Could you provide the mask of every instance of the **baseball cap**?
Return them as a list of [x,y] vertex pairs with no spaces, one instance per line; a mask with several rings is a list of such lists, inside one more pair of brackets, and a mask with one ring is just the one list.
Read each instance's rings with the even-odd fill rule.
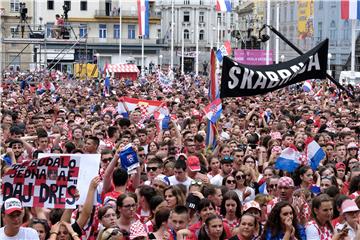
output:
[[281,177],[278,182],[278,186],[283,186],[283,187],[285,186],[290,187],[294,187],[294,183],[293,179],[292,179],[289,177]]
[[354,142],[350,142],[347,147],[347,149],[351,149],[354,148],[358,149],[358,147],[356,143]]
[[348,200],[346,200],[342,203],[341,208],[342,213],[353,212],[360,211],[360,210],[354,200],[346,199]]
[[200,198],[190,193],[186,199],[186,203],[185,206],[190,209],[197,210],[198,206],[200,202]]
[[22,204],[20,200],[16,198],[8,198],[4,203],[4,210],[5,214],[10,214],[15,211],[22,211],[23,209]]
[[345,171],[346,167],[345,164],[341,162],[338,162],[335,166],[336,169],[344,169]]
[[250,209],[253,208],[257,209],[257,210],[261,211],[261,209],[259,203],[253,200],[252,201],[246,202],[243,206],[243,212],[245,212]]
[[187,160],[187,164],[188,166],[191,171],[200,171],[201,167],[200,166],[200,161],[198,157],[196,156],[189,156]]
[[169,186],[170,184],[169,178],[165,175],[161,174],[160,174],[156,176],[154,180],[158,180],[162,182],[166,185]]

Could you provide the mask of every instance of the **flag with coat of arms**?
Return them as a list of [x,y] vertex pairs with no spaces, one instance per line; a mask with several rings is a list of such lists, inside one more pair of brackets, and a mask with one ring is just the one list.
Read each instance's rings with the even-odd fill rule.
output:
[[232,50],[230,41],[225,41],[223,45],[217,50],[216,55],[217,58],[220,63],[222,61],[224,56],[232,55],[231,54],[231,52]]
[[222,99],[218,98],[216,100],[212,102],[208,105],[205,107],[204,111],[207,117],[214,125],[219,118],[220,118],[222,111],[222,105],[221,100]]

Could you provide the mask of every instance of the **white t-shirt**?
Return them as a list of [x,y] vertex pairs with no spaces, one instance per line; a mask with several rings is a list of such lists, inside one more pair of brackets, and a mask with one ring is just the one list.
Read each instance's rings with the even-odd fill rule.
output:
[[36,230],[35,230],[31,228],[24,227],[20,227],[18,234],[16,236],[10,237],[5,234],[4,229],[6,227],[2,227],[1,229],[0,227],[0,239],[3,240],[39,240],[39,236]]
[[179,182],[176,178],[175,176],[171,176],[167,179],[169,179],[170,185],[174,185],[181,184],[186,186],[188,190],[191,184],[191,181],[194,180],[189,177],[187,177],[187,179],[183,182]]
[[217,175],[210,179],[210,183],[213,185],[218,186],[222,186],[222,182],[224,177],[220,174],[217,174]]
[[233,190],[237,193],[237,194],[242,204],[246,203],[255,199],[255,192],[253,188],[247,186],[245,190],[245,192],[248,191],[250,191],[250,195],[244,199],[243,198],[243,192],[238,189]]

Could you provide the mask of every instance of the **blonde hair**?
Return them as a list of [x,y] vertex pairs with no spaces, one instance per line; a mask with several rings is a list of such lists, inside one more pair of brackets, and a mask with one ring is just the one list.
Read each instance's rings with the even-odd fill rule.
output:
[[[119,228],[104,228],[103,231],[102,229],[98,235],[97,240],[106,240],[111,238],[109,237],[111,237],[114,230],[118,230],[119,233],[117,235],[120,233],[122,236],[122,234]],[[114,234],[113,236],[115,236]]]

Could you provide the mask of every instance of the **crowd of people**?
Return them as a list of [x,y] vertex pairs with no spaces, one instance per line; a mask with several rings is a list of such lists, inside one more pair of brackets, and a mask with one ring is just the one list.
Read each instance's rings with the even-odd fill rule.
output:
[[[259,96],[222,99],[222,114],[216,125],[216,144],[207,144],[208,120],[203,110],[209,103],[209,78],[205,76],[189,76],[175,75],[172,87],[163,88],[158,82],[155,73],[135,81],[112,78],[109,91],[104,93],[104,80],[77,80],[65,75],[59,78],[43,73],[7,74],[2,86],[1,103],[1,174],[5,174],[11,165],[37,159],[39,153],[91,154],[102,154],[98,174],[89,184],[85,203],[74,209],[50,209],[38,207],[28,208],[15,196],[4,201],[1,210],[0,239],[55,239],[59,240],[96,239],[102,240],[131,239],[217,240],[232,239],[244,240],[259,239],[273,240],[282,239],[321,240],[360,239],[360,164],[359,143],[360,125],[359,98],[351,98],[326,81],[313,81],[313,91],[308,93],[294,86]],[[304,163],[291,173],[276,169],[275,164],[278,157],[285,148],[293,146],[300,152],[305,152],[308,137],[313,138],[327,153],[316,170]],[[126,97],[162,101],[172,117],[167,126],[160,125],[153,113],[144,114],[141,107],[126,113],[118,111],[117,106]],[[118,153],[129,144],[133,146],[141,163],[134,173],[129,174],[122,166]],[[359,86],[347,86],[357,97],[359,92]],[[95,197],[98,204],[92,204]]]

